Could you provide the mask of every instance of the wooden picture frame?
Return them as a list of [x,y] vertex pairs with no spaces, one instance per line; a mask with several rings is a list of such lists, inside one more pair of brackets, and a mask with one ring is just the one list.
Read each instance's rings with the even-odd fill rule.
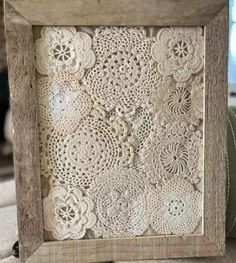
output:
[[[17,191],[18,222],[20,246],[20,256],[22,262],[55,262],[59,263],[70,262],[90,262],[172,258],[190,257],[217,256],[223,255],[225,250],[225,199],[226,173],[225,169],[226,141],[227,73],[228,4],[226,0],[144,0],[69,0],[65,1],[57,0],[5,0],[5,19],[10,85],[10,93],[14,132],[14,160]],[[37,96],[35,80],[33,26],[39,25],[119,25],[164,26],[202,26],[205,30],[205,84],[204,163],[204,187],[205,191],[204,198],[204,233],[200,235],[194,235],[183,237],[174,236],[170,237],[151,236],[120,239],[107,239],[45,242],[43,232],[43,219],[41,191],[40,187],[38,133]]]

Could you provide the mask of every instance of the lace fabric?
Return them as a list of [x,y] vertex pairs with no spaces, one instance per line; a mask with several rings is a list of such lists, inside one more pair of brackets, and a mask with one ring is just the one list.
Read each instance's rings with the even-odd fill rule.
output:
[[48,162],[52,167],[52,174],[50,180],[50,184],[70,184],[81,187],[84,189],[90,188],[90,184],[97,175],[102,172],[110,169],[115,166],[124,166],[128,165],[132,162],[133,154],[133,149],[128,143],[121,140],[116,134],[118,131],[115,126],[93,117],[88,117],[82,121],[75,132],[69,135],[65,136],[56,132],[51,133],[48,137]]
[[203,45],[204,39],[202,35],[202,28],[162,28],[158,33],[156,38],[156,42],[152,46],[152,50],[151,50],[153,59],[157,62],[158,69],[160,73],[164,76],[168,76],[172,75],[176,81],[187,81],[191,75],[199,72],[203,67],[204,62],[203,58],[203,54],[204,50]]
[[94,200],[96,200],[96,205],[95,210],[98,221],[93,229],[95,232],[96,236],[109,237],[126,237],[142,235],[148,227],[148,219],[146,197],[148,190],[148,186],[144,176],[140,174],[134,169],[126,169],[113,169],[96,177],[89,191],[89,195]]
[[92,41],[89,35],[84,32],[76,32],[76,29],[73,27],[44,27],[41,31],[41,38],[35,42],[36,58],[36,68],[38,72],[44,75],[49,75],[55,73],[59,73],[65,71],[75,74],[77,78],[81,79],[83,77],[85,69],[91,68],[95,62],[95,56],[91,48]]
[[64,73],[54,76],[56,77],[43,77],[38,79],[37,86],[41,88],[38,90],[39,102],[38,106],[39,110],[39,116],[41,125],[44,127],[54,128],[55,131],[67,134],[74,132],[83,118],[89,115],[92,109],[92,102],[90,97],[85,90],[85,88],[80,85],[77,79],[73,74]]
[[[155,71],[154,62],[151,58],[151,41],[146,35],[146,31],[141,28],[115,28],[97,28],[93,40],[93,48],[97,59],[95,66],[88,71],[85,81],[87,84],[89,94],[94,98],[108,111],[112,110],[115,107],[121,116],[135,110],[136,107],[146,103],[150,95],[150,91],[155,83],[151,77]],[[157,74],[155,78],[159,78]]]
[[85,236],[86,230],[91,228],[95,225],[96,221],[96,215],[92,212],[94,205],[93,201],[88,197],[84,196],[81,190],[75,187],[69,186],[61,186],[52,187],[47,197],[43,199],[44,219],[44,228],[49,231],[51,231],[54,238],[58,240],[71,239],[79,239]]
[[197,227],[200,221],[202,214],[202,195],[199,191],[195,191],[192,184],[183,179],[179,178],[172,178],[156,188],[153,189],[148,196],[148,208],[150,224],[155,231],[160,234],[171,235],[171,234],[182,235],[193,233]]
[[204,92],[203,72],[204,57],[203,33],[201,28],[157,28],[153,29],[138,27],[98,27],[94,28],[54,27],[42,27],[40,38],[35,41],[38,101],[40,157],[41,174],[49,187],[43,199],[44,219],[44,229],[49,231],[54,239],[62,240],[67,239],[132,237],[152,234],[159,235],[185,235],[195,233],[197,227],[201,225],[203,210],[202,190],[203,166],[203,137],[202,132]]
[[167,180],[173,177],[182,177],[195,184],[199,183],[202,173],[202,135],[200,131],[196,131],[189,129],[186,123],[174,122],[172,124],[168,124],[165,126],[158,126],[153,134],[149,138],[142,152],[142,157],[145,170],[152,184],[156,184],[161,180]]
[[199,76],[190,78],[187,82],[178,82],[174,81],[171,77],[164,77],[159,83],[157,89],[154,90],[151,99],[152,104],[158,117],[158,121],[164,124],[170,123],[177,120],[179,121],[186,122],[190,125],[198,126],[200,122],[203,118],[203,82],[202,77]]

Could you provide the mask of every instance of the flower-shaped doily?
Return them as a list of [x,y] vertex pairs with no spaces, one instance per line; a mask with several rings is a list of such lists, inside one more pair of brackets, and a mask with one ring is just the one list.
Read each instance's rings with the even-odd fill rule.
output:
[[86,230],[91,228],[95,225],[96,221],[96,216],[92,211],[94,207],[93,201],[88,197],[83,196],[82,191],[75,187],[69,186],[57,186],[50,189],[49,195],[43,199],[44,227],[47,231],[51,231],[54,238],[58,240],[71,239],[80,239],[84,237]]
[[114,27],[97,28],[93,40],[93,48],[97,59],[96,64],[93,68],[89,70],[86,76],[86,81],[89,94],[109,111],[113,108],[116,108],[121,115],[125,114],[145,103],[149,97],[151,89],[155,86],[160,75],[157,70],[151,57],[151,40],[147,37],[144,29],[140,28],[136,28],[122,27],[118,28]]
[[198,125],[203,118],[203,100],[204,102],[203,93],[203,89],[204,85],[201,77],[190,78],[187,82],[176,82],[170,77],[166,77],[168,78],[163,78],[156,89],[153,93],[151,99],[152,104],[154,108],[157,113],[158,121],[162,123],[170,123],[174,121],[180,121],[188,123],[191,125]]
[[157,35],[156,42],[152,47],[152,56],[154,60],[158,63],[158,69],[161,74],[165,76],[171,75],[173,74],[174,78],[178,81],[186,81],[192,74],[197,73],[203,68],[204,61],[203,57],[204,51],[204,38],[202,34],[202,30],[199,26],[199,28],[164,28],[159,31]]
[[95,203],[95,210],[97,217],[97,223],[93,229],[96,235],[96,236],[109,237],[129,237],[142,235],[148,227],[147,205],[146,201],[147,187],[144,174],[142,177],[135,169],[125,169],[112,169],[109,171],[101,174],[95,178],[95,180],[88,191],[88,195],[91,196]]
[[63,74],[57,75],[53,78],[45,77],[40,78],[37,83],[38,99],[39,116],[41,125],[47,127],[53,127],[57,131],[66,134],[74,132],[78,126],[81,120],[85,117],[91,112],[92,108],[92,102],[89,95],[85,92],[83,87],[81,87],[74,75],[65,73]]
[[202,158],[203,154],[202,143],[203,145],[202,134],[200,131],[194,131],[189,129],[186,123],[173,122],[172,124],[168,124],[164,127],[159,126],[155,132],[155,133],[150,136],[142,152],[142,157],[145,171],[147,172],[150,182],[156,184],[160,180],[166,180],[172,178],[181,177],[186,179],[192,183],[198,183],[202,175]]
[[[124,133],[118,131],[122,126],[120,123],[116,125],[111,124],[102,120],[97,119],[93,117],[88,117],[82,121],[75,132],[65,137],[58,133],[54,132],[47,137],[48,156],[49,158],[48,164],[52,171],[52,176],[50,179],[51,184],[68,184],[77,185],[85,189],[89,188],[90,184],[99,173],[106,171],[115,166],[126,166],[131,164],[133,159],[133,149],[129,144],[120,138],[124,138]],[[123,134],[120,136],[117,134]]]
[[35,45],[36,59],[36,67],[40,74],[49,74],[47,75],[58,73],[62,71],[67,71],[76,75],[80,80],[84,74],[84,70],[90,68],[94,65],[95,61],[95,55],[91,49],[92,41],[90,37],[87,33],[83,32],[76,32],[76,29],[73,27],[43,27],[41,31],[41,38],[35,41]]
[[173,178],[173,179],[166,181],[163,185],[158,187],[157,189],[153,189],[148,196],[148,207],[149,217],[150,223],[152,227],[158,234],[169,235],[171,234],[182,235],[194,233],[194,232],[199,224],[202,216],[202,195],[199,191],[195,191],[193,185],[185,180],[178,178],[179,179]]

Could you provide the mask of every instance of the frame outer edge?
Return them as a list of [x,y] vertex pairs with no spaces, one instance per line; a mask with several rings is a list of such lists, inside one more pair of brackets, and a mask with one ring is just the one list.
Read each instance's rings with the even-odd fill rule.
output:
[[[66,1],[60,0],[5,0],[33,25],[65,25],[70,26],[77,25],[84,26],[101,25],[121,26],[128,25],[132,26],[136,25],[145,26],[203,26],[211,20],[221,9],[227,2],[229,0],[182,0],[178,1],[166,0],[144,0],[95,0],[70,0]],[[160,18],[155,13],[160,9],[158,5],[162,5],[163,7],[160,12]],[[59,16],[61,11],[66,12],[64,17]],[[147,15],[148,7],[151,12]],[[177,9],[178,5],[182,5],[180,9]],[[35,8],[33,6],[37,8],[38,14],[35,12]],[[206,9],[207,5],[207,1],[209,9]],[[93,12],[92,10],[97,10],[97,12]],[[60,7],[60,3],[62,3],[62,7]],[[127,8],[123,8],[125,4]]]
[[205,128],[207,132],[205,135],[206,143],[204,152],[206,165],[205,170],[208,174],[208,179],[213,181],[213,187],[211,195],[208,199],[211,204],[211,208],[215,208],[215,211],[207,209],[204,214],[210,217],[211,223],[206,231],[211,242],[216,246],[216,250],[223,256],[225,253],[225,231],[226,209],[226,164],[227,142],[227,92],[228,46],[228,4],[220,10],[220,11],[205,27],[206,55],[207,53],[205,64],[205,87],[207,90],[207,99],[205,103]]
[[13,142],[14,154],[14,171],[16,183],[17,210],[19,237],[21,262],[24,262],[43,242],[43,227],[42,204],[40,181],[39,158],[38,126],[37,105],[37,96],[34,63],[34,51],[32,25],[23,17],[10,5],[5,0],[4,4],[5,18],[5,29],[7,48],[7,56],[9,72],[10,98],[14,132]]

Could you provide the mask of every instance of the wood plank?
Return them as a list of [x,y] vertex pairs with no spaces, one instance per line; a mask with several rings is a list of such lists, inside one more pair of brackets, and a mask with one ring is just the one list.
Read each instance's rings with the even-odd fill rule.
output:
[[29,257],[43,242],[42,205],[40,185],[39,166],[39,160],[37,108],[37,101],[35,80],[34,59],[34,50],[32,30],[32,26],[10,6],[6,2],[5,7],[5,18],[7,46],[10,88],[10,94],[14,133],[14,170],[16,181],[17,204],[18,212],[18,222],[20,245],[20,253],[22,261]]
[[[153,260],[135,261],[129,262],[131,261],[123,261],[123,262],[124,263],[166,263],[235,263],[236,253],[236,239],[228,239],[226,243],[226,255],[222,257],[201,258],[183,259],[177,259],[157,260]],[[117,263],[122,263],[122,262],[116,262]]]
[[86,262],[115,261],[152,259],[156,258],[160,259],[169,258],[194,257],[205,256],[212,256],[223,255],[214,244],[207,243],[209,241],[202,236],[193,236],[179,237],[158,237],[154,236],[148,237],[143,237],[127,238],[82,240],[54,241],[44,243],[30,258],[27,262],[30,263],[51,263],[50,259],[58,263],[71,262],[69,263]]
[[227,67],[228,61],[227,57],[228,45],[228,9],[225,7],[215,18],[211,20],[209,24],[205,27],[205,53],[205,101],[204,144],[204,157],[205,191],[205,207],[204,211],[205,217],[205,222],[210,222],[205,225],[205,233],[218,248],[224,251],[225,247],[225,225],[226,203],[225,197],[226,181],[226,167],[227,127]]
[[236,261],[226,261],[226,257],[214,257],[210,258],[197,258],[179,259],[173,259],[155,260],[151,260],[135,261],[131,261],[115,262],[118,263],[233,263]]
[[6,0],[9,3],[33,25],[144,25],[167,26],[173,25],[177,26],[190,25],[188,26],[199,25],[205,25],[223,6],[227,4],[227,0],[144,0],[65,0]]

